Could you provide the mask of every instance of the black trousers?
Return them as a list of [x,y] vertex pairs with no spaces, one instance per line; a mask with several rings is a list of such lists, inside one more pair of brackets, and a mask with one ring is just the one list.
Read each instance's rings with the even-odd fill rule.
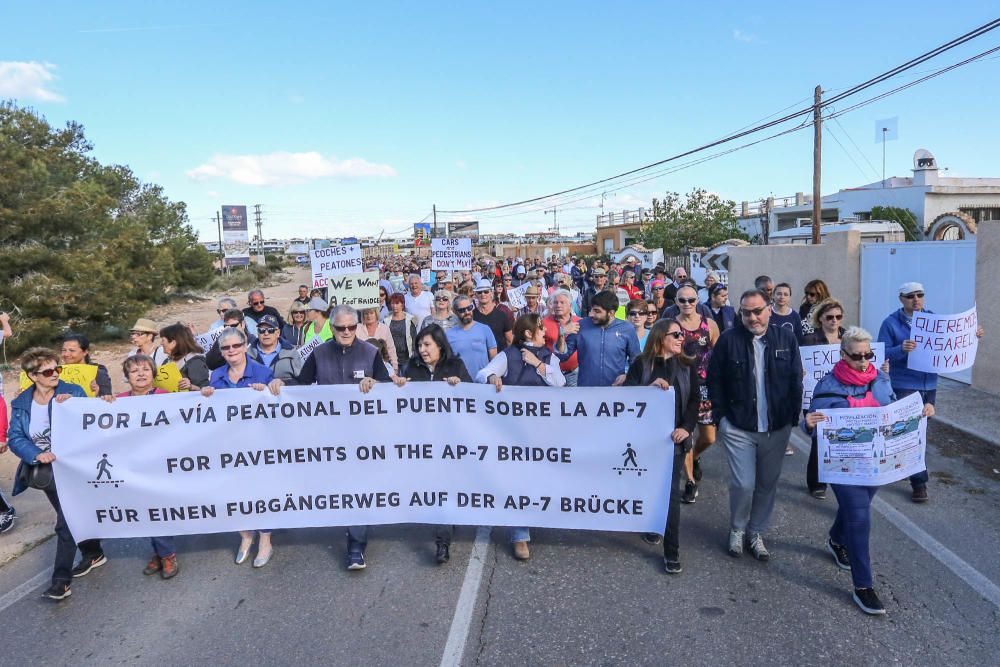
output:
[[103,554],[100,539],[85,540],[78,545],[74,539],[63,514],[55,487],[44,491],[57,516],[55,531],[57,539],[57,545],[54,568],[52,578],[52,584],[69,584],[72,579],[72,569],[78,546],[84,559],[93,559]]
[[810,451],[807,464],[807,485],[810,492],[821,490],[825,491],[827,487],[826,483],[823,483],[818,480],[818,447],[817,438],[814,432],[811,438]]
[[679,561],[680,505],[681,490],[680,483],[684,467],[685,451],[683,447],[675,444],[673,466],[671,476],[667,521],[663,537],[663,547],[664,559],[672,561]]

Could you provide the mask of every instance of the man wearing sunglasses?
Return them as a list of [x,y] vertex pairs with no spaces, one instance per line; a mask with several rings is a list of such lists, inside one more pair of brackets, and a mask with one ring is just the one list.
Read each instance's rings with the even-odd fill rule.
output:
[[[358,312],[351,306],[341,305],[333,308],[330,318],[334,335],[332,339],[318,346],[303,364],[298,374],[285,380],[273,379],[269,385],[271,392],[276,396],[284,385],[306,385],[357,384],[362,393],[368,393],[377,382],[391,382],[391,377],[380,356],[379,349],[356,336],[359,323]],[[350,526],[348,530],[347,567],[350,571],[366,569],[365,553],[368,526]]]
[[[234,309],[239,310],[237,303],[234,299],[227,297],[222,297],[217,302],[216,311],[218,318],[209,325],[209,331],[217,329],[225,326],[224,317],[227,312]],[[249,319],[246,323],[245,328],[245,332],[256,337],[257,333],[255,320]]]
[[[253,320],[246,320],[241,310],[234,308],[224,311],[222,320],[223,326],[239,329],[247,338],[247,345],[252,348],[257,345],[258,340],[256,335],[250,333],[246,324]],[[220,349],[220,343],[218,338],[211,348],[206,354],[206,363],[209,369],[213,371],[225,365],[226,361]]]
[[244,315],[247,320],[251,320],[258,324],[263,315],[270,315],[276,318],[280,324],[279,328],[285,324],[278,310],[271,306],[266,305],[264,293],[260,289],[255,289],[248,293],[248,307],[243,310]]
[[301,369],[301,361],[293,346],[280,338],[281,329],[276,318],[268,314],[261,317],[258,323],[258,338],[257,343],[248,348],[248,356],[254,361],[271,369],[274,378],[287,379],[298,374]]
[[448,341],[456,355],[461,359],[472,377],[485,367],[496,356],[498,349],[496,337],[491,328],[483,323],[476,321],[474,316],[475,306],[472,299],[461,294],[453,300],[453,309],[455,316],[459,319],[459,324],[447,330],[446,334]]
[[731,528],[729,538],[729,553],[736,558],[743,554],[745,538],[749,537],[750,550],[757,560],[768,561],[769,554],[763,539],[773,510],[777,486],[792,426],[798,422],[803,387],[802,368],[796,336],[788,329],[768,326],[771,312],[767,297],[760,289],[750,289],[740,297],[739,320],[735,327],[722,333],[715,344],[707,373],[707,384],[719,440],[726,449],[731,473],[730,492]]
[[[899,286],[897,294],[902,307],[886,317],[879,330],[878,341],[884,343],[886,356],[889,363],[889,372],[892,388],[898,400],[916,392],[920,393],[924,404],[934,406],[936,398],[937,374],[908,369],[908,354],[916,348],[916,343],[910,337],[913,316],[914,312],[933,312],[925,308],[925,293],[923,285],[918,282],[906,282]],[[909,477],[912,490],[911,500],[916,503],[922,503],[928,501],[927,486],[929,476],[926,470]],[[980,326],[976,332],[977,337],[982,337],[984,330]]]

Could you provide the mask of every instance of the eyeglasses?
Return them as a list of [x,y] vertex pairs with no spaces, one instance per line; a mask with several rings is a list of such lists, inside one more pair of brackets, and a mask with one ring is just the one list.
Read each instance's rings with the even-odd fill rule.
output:
[[684,304],[688,305],[693,304],[697,302],[697,298],[677,298],[676,301],[680,304]]
[[905,299],[911,300],[924,298],[924,292],[915,292],[911,293],[902,295]]
[[224,345],[220,345],[220,350],[225,351],[238,350],[244,346],[244,343],[236,343],[238,344]]
[[629,317],[634,317],[645,316],[648,314],[647,311],[629,311],[628,314]]
[[129,337],[134,337],[144,335],[148,335],[152,336],[153,334],[151,332],[139,331],[130,331],[129,335],[131,336]]
[[333,325],[333,329],[339,333],[350,332],[355,332],[358,326],[356,323],[352,325],[342,325],[344,326],[337,325]]
[[822,318],[826,321],[839,321],[843,320],[843,315],[841,314],[838,315],[832,314],[826,315]]
[[268,335],[277,333],[278,329],[270,327],[258,327],[258,334]]
[[257,305],[263,305],[265,302],[262,300],[258,301],[252,301],[251,300],[250,305],[256,306]]
[[47,369],[35,371],[33,374],[48,378],[52,377],[54,375],[60,375],[64,367],[60,366],[54,366],[56,367]]
[[865,359],[870,361],[874,359],[876,355],[873,351],[869,351],[865,353],[851,353],[843,349],[841,349],[842,354],[852,360],[857,362]]
[[761,316],[761,314],[767,310],[767,306],[753,309],[740,309],[740,313],[743,318],[748,318],[752,316],[757,317]]
[[227,312],[228,312],[229,309],[225,308],[220,308],[222,309],[217,309],[216,313],[221,315]]
[[435,296],[434,301],[438,301],[445,302],[449,301],[449,298],[445,296],[439,296],[441,297],[436,297]]
[[224,326],[228,328],[237,328],[243,323],[239,321],[236,322],[228,322],[224,323]]
[[810,298],[814,298],[818,296],[819,295],[815,292],[808,291],[810,292],[805,292],[805,296]]
[[654,287],[651,289],[655,291],[657,290],[662,291],[666,288],[663,286],[656,286],[658,287]]
[[674,331],[670,332],[666,332],[665,337],[670,336],[668,337],[672,337],[676,340],[680,340],[685,335],[680,331]]
[[457,313],[461,313],[470,312],[474,310],[476,308],[472,305],[468,305],[470,306],[455,309]]

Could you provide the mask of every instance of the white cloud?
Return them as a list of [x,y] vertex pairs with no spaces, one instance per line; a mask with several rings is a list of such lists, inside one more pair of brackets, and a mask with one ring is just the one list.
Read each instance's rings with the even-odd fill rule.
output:
[[746,43],[750,43],[757,40],[757,36],[754,34],[746,32],[737,28],[732,30],[732,35],[735,40]]
[[52,91],[47,86],[55,80],[54,70],[56,66],[49,63],[14,61],[0,61],[0,98],[15,98],[21,100],[30,100],[46,102],[64,102],[64,97]]
[[341,160],[325,157],[317,151],[295,153],[280,152],[258,155],[236,155],[216,154],[207,162],[187,172],[188,177],[196,181],[204,181],[221,178],[245,185],[263,186],[296,184],[326,178],[393,177],[397,171],[389,165],[375,164],[361,158]]

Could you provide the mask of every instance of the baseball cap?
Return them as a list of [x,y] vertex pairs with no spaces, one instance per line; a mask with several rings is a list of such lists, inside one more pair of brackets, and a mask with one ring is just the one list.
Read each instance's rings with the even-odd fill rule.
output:
[[274,315],[267,314],[260,317],[257,321],[258,329],[265,326],[274,328],[280,330],[280,326],[278,320]]
[[900,285],[897,292],[901,295],[905,294],[909,294],[915,292],[923,292],[924,288],[922,284],[918,282],[907,282]]
[[308,303],[306,309],[311,310],[325,312],[329,309],[329,305],[321,298],[317,297],[313,297]]

